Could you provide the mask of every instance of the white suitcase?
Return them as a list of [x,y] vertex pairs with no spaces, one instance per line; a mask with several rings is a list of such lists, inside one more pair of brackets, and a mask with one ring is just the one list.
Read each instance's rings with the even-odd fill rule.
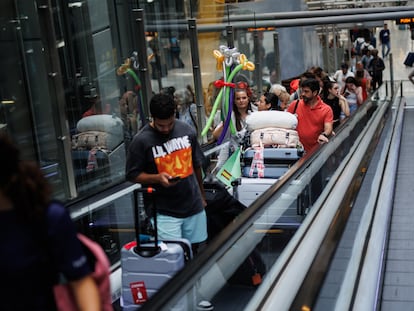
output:
[[[284,174],[303,154],[303,149],[291,148],[263,148],[263,152],[264,178],[278,178]],[[245,177],[258,177],[258,171],[255,165],[252,170],[252,164],[255,154],[255,149],[248,149],[243,153],[242,175]]]

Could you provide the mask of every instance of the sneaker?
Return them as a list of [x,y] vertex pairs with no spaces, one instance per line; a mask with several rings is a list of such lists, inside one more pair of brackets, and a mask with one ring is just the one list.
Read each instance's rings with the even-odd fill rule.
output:
[[197,310],[202,311],[210,311],[214,310],[214,308],[212,304],[209,301],[203,300],[199,302],[197,306]]

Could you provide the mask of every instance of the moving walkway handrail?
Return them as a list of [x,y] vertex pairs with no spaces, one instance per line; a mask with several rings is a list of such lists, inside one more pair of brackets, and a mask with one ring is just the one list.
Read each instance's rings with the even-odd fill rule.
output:
[[[405,99],[397,97],[394,102],[396,109],[394,116],[392,131],[389,132],[388,139],[388,143],[384,144],[382,152],[382,164],[383,170],[377,170],[376,177],[380,182],[377,188],[370,193],[377,194],[376,199],[371,201],[374,205],[367,218],[370,221],[361,222],[361,226],[366,226],[361,230],[364,235],[359,235],[357,239],[365,242],[364,248],[360,250],[361,254],[359,257],[360,261],[349,265],[349,270],[346,274],[348,283],[346,287],[354,288],[354,294],[351,296],[352,291],[341,290],[337,305],[341,307],[336,310],[343,309],[346,300],[347,310],[378,310],[379,297],[382,286],[385,256],[389,232],[390,221],[393,203],[396,176],[402,132],[404,112]],[[351,300],[355,295],[355,300]],[[358,266],[359,270],[355,271]]]

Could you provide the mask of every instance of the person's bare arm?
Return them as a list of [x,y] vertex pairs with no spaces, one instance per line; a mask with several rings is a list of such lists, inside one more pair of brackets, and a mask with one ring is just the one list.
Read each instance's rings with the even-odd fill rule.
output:
[[74,294],[79,310],[84,311],[98,311],[102,310],[100,298],[99,293],[97,286],[95,282],[91,276],[86,276],[79,280],[73,281],[69,283],[70,286]]
[[219,123],[213,131],[212,135],[215,140],[219,140],[218,139],[220,136],[223,130],[223,122]]
[[362,105],[363,102],[362,87],[356,87],[355,90],[354,90],[357,96],[357,106]]
[[350,115],[349,105],[346,99],[341,94],[339,97],[339,104],[343,113],[344,113],[345,117],[349,117]]
[[333,122],[325,122],[324,125],[324,132],[322,133],[325,133],[328,137],[332,135],[333,129]]
[[324,125],[324,130],[318,137],[318,143],[323,144],[329,142],[329,138],[333,133],[333,122],[325,122]]

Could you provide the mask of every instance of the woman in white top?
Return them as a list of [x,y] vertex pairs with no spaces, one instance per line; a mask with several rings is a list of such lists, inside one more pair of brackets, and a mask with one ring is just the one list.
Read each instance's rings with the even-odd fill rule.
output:
[[[232,122],[235,126],[236,130],[236,134],[231,136],[235,136],[237,142],[241,143],[244,138],[246,131],[247,126],[245,121],[247,116],[252,112],[252,109],[250,99],[250,90],[248,87],[247,83],[239,82],[235,90],[234,97],[233,109],[232,114]],[[213,133],[213,136],[217,141],[220,136],[223,130],[223,122],[221,122],[216,128]]]
[[349,106],[350,114],[353,114],[357,109],[361,104],[362,106],[363,100],[362,87],[358,85],[358,84],[357,80],[353,77],[347,77],[345,81],[345,87],[343,92],[343,96],[345,97],[347,101]]
[[[251,101],[250,102],[251,91],[246,82],[238,82],[234,94],[234,98],[233,109],[231,118],[236,130],[235,134],[230,136],[230,148],[223,148],[221,149],[218,161],[216,168],[220,168],[224,164],[227,159],[229,155],[229,151],[233,152],[235,149],[244,143],[247,130],[246,117],[252,112]],[[224,124],[223,122],[220,122],[213,132],[213,137],[217,140],[219,139],[222,133]],[[230,126],[226,134],[227,135],[231,135]]]

